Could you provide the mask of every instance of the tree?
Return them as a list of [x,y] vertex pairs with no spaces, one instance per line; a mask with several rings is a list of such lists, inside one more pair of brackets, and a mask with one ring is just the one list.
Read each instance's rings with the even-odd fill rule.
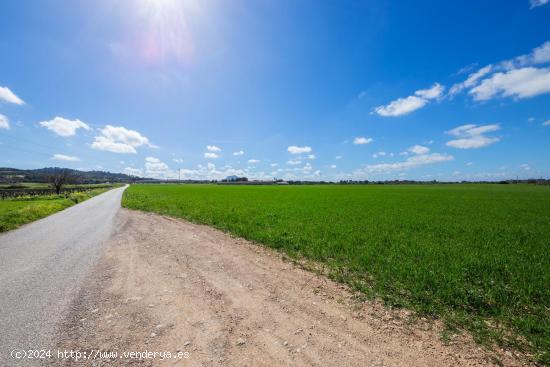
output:
[[59,195],[63,187],[73,181],[73,177],[70,170],[67,169],[55,168],[52,173],[48,175],[48,180],[50,184],[55,191]]

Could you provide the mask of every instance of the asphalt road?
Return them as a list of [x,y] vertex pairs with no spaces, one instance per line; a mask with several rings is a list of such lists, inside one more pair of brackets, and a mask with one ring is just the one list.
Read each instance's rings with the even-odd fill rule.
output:
[[0,235],[0,366],[43,364],[44,361],[21,360],[16,362],[10,355],[12,350],[53,349],[52,338],[57,322],[61,320],[68,306],[80,289],[84,280],[101,253],[103,245],[110,236],[114,227],[114,219],[120,207],[121,197],[125,188],[117,188],[16,230]]

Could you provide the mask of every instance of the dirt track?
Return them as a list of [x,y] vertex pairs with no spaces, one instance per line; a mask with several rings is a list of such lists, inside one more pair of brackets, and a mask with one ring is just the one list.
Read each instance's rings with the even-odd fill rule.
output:
[[[440,329],[437,323],[419,320],[411,322],[406,312],[391,312],[375,303],[358,303],[344,287],[300,268],[282,259],[280,254],[210,228],[173,219],[122,209],[118,216],[118,227],[104,255],[60,330],[59,347],[83,350],[98,349],[105,351],[153,351],[188,352],[188,358],[164,360],[156,359],[140,360],[136,359],[96,360],[93,365],[117,365],[240,366],[470,366],[493,365],[495,355],[506,366],[521,365],[510,353],[484,351],[465,337],[454,338],[448,345],[440,340]],[[84,365],[69,361],[66,365]]]

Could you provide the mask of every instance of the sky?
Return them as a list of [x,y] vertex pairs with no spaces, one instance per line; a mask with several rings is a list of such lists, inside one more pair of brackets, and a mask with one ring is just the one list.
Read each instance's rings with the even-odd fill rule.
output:
[[22,0],[0,2],[0,166],[27,169],[57,166],[86,170],[102,170],[156,178],[219,179],[233,174],[256,179],[348,180],[493,180],[550,177],[550,0],[411,1],[235,0],[125,0],[118,1]]

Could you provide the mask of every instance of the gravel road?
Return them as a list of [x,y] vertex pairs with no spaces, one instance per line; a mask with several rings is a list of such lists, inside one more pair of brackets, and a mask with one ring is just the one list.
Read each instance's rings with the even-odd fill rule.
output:
[[113,220],[120,208],[121,196],[125,188],[117,188],[45,218],[4,234],[0,235],[0,366],[33,365],[31,360],[16,361],[9,356],[12,349],[53,349],[52,341],[55,325],[64,318],[68,306],[81,289],[82,283],[99,257],[104,244],[111,234],[113,227]]

